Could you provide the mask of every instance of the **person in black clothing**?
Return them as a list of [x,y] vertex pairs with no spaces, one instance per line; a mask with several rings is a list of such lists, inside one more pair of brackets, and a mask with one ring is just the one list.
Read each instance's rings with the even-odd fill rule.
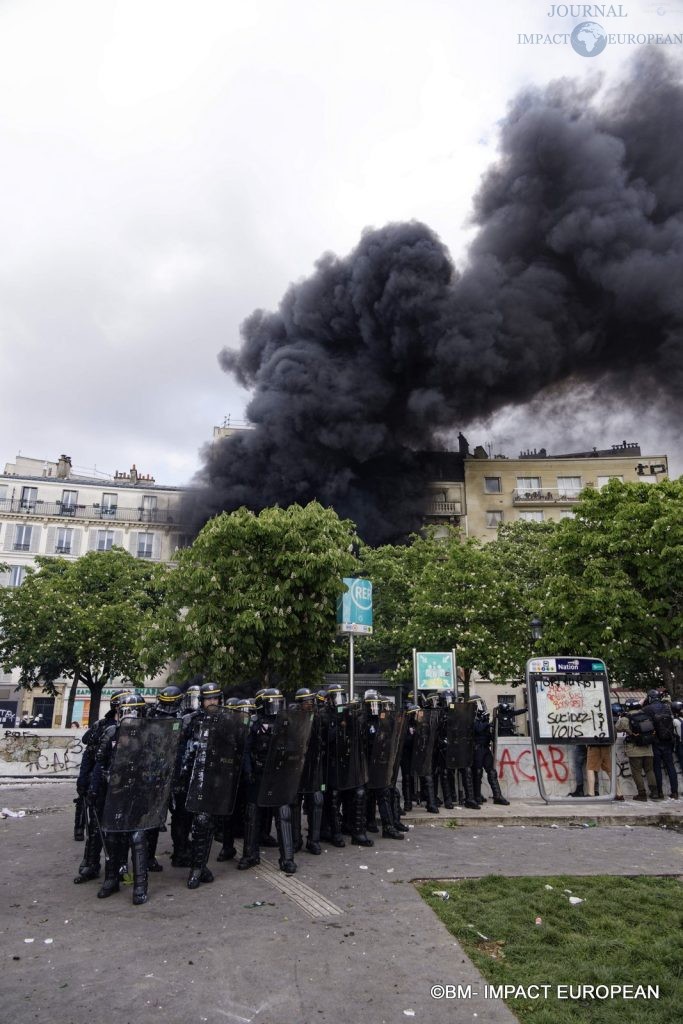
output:
[[675,732],[673,721],[673,716],[670,703],[663,700],[659,690],[653,689],[648,692],[644,704],[644,709],[653,722],[654,728],[654,736],[652,746],[654,765],[654,771],[657,787],[657,799],[664,799],[662,763],[666,769],[671,787],[670,799],[679,799],[678,786],[678,779],[673,759]]
[[[148,874],[147,865],[147,842],[144,830],[137,829],[128,832],[109,831],[104,834],[103,840],[107,845],[108,856],[105,861],[105,879],[96,896],[101,899],[107,898],[120,890],[120,869],[126,862],[129,844],[132,852],[133,878],[133,905],[141,905],[147,901]],[[107,725],[98,748],[86,798],[88,806],[104,808],[121,722],[126,718],[144,717],[147,706],[141,693],[128,693],[121,697],[118,704],[115,724]]]
[[488,711],[483,707],[478,707],[474,723],[474,756],[473,767],[474,799],[479,804],[485,801],[481,791],[483,773],[485,772],[492,792],[494,804],[503,805],[509,805],[509,801],[504,798],[501,791],[493,756],[493,728]]
[[[180,688],[171,685],[164,688],[158,693],[156,703],[147,710],[147,718],[177,719],[181,717],[181,711],[184,695]],[[146,834],[148,849],[148,872],[160,872],[164,869],[156,857],[156,852],[160,828],[146,830]]]
[[78,870],[78,874],[74,879],[75,884],[80,884],[98,877],[101,869],[101,859],[102,843],[100,830],[97,824],[96,814],[101,817],[103,800],[86,814],[86,795],[89,789],[98,749],[105,731],[110,726],[115,724],[117,709],[121,698],[131,691],[124,689],[120,689],[113,692],[110,699],[110,710],[92,726],[87,729],[82,738],[84,748],[77,783],[76,814],[74,826],[74,840],[84,839],[83,826],[87,827],[87,837],[82,860]]
[[[210,883],[214,880],[212,872],[207,867],[213,836],[213,820],[211,814],[202,811],[192,815],[190,854],[190,871],[187,882],[188,889],[197,889],[201,883]],[[205,716],[217,714],[222,704],[223,695],[221,687],[215,682],[207,682],[201,685],[200,696],[200,709],[193,715],[189,724],[190,735],[187,742],[185,771],[189,782],[200,745],[200,730]]]

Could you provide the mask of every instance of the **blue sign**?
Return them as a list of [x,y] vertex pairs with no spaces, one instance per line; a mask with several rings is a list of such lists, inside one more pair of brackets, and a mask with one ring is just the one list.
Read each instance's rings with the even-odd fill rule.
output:
[[370,635],[373,631],[372,584],[370,580],[359,578],[344,578],[343,581],[347,588],[346,592],[338,598],[337,607],[337,630],[341,633],[349,633]]

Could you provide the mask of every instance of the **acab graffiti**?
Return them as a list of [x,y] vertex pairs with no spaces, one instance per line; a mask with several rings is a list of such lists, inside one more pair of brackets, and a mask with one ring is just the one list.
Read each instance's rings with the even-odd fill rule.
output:
[[[511,781],[518,785],[522,781],[532,782],[536,781],[536,776],[532,751],[530,746],[498,746],[498,776],[500,781]],[[539,764],[546,781],[554,780],[560,784],[566,783],[570,775],[570,771],[565,759],[566,748],[552,745],[545,747],[539,747],[537,751]]]
[[39,749],[32,749],[28,751],[28,759],[25,766],[30,773],[54,773],[78,769],[82,760],[83,746],[80,738],[74,737],[63,750],[54,750],[46,752]]

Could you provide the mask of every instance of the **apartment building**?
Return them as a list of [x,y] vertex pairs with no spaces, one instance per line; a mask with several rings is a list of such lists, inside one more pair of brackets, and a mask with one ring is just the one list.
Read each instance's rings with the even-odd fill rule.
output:
[[[75,472],[69,455],[62,455],[54,462],[19,456],[0,473],[0,559],[8,568],[0,577],[0,585],[16,587],[23,582],[27,569],[39,554],[74,559],[90,551],[105,551],[115,546],[122,547],[135,557],[161,562],[172,562],[176,550],[185,544],[180,511],[183,488],[158,485],[152,476],[139,473],[134,465],[126,472],[116,472],[114,477]],[[61,700],[36,694],[27,696],[18,711],[41,712],[46,720],[58,723],[61,711]],[[0,706],[18,699],[11,676],[0,674]]]

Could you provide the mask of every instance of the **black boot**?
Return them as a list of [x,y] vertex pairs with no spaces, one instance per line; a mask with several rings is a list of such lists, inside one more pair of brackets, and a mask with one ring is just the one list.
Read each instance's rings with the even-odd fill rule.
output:
[[233,825],[233,815],[227,815],[222,818],[222,829],[221,836],[222,846],[217,856],[217,862],[223,862],[233,859],[236,855],[236,848],[234,844]]
[[260,829],[259,810],[257,804],[247,803],[245,809],[244,828],[243,851],[242,856],[237,866],[239,870],[246,870],[260,863],[259,846],[259,833]]
[[159,872],[163,871],[163,867],[156,858],[156,851],[160,829],[150,829],[145,832],[147,847],[147,870],[150,872]]
[[444,769],[440,774],[442,791],[443,793],[444,801],[443,805],[445,809],[453,809],[454,807],[451,785],[450,773]]
[[206,866],[209,858],[213,835],[213,822],[211,816],[202,812],[194,816],[192,831],[192,863],[186,886],[191,889],[197,889],[200,883],[213,882],[213,875]]
[[465,792],[465,796],[464,807],[471,809],[481,809],[475,798],[473,781],[472,768],[470,767],[461,770],[462,779]]
[[426,803],[426,808],[427,812],[437,814],[439,813],[439,809],[436,803],[435,797],[433,776],[430,774],[424,777],[424,783]]
[[[141,905],[147,901],[148,881],[148,848],[149,836],[140,830],[131,834],[131,846],[133,877],[133,890],[132,901],[134,905]],[[153,830],[156,834],[158,839],[158,830]],[[153,845],[156,847],[156,840]]]
[[483,778],[483,769],[479,768],[480,769],[472,769],[472,776],[474,801],[480,804],[482,803],[481,787]]
[[366,808],[366,794],[365,787],[359,787],[351,794],[352,800],[351,841],[353,845],[357,845],[365,847],[371,847],[374,845],[373,841],[367,836],[365,828]]
[[85,797],[79,795],[74,800],[75,807],[74,828],[74,840],[79,842],[84,840],[85,836],[86,818]]
[[397,787],[393,787],[390,791],[391,799],[391,805],[394,829],[395,827],[399,832],[406,833],[410,830],[408,827],[401,823],[401,816],[400,799]]
[[119,874],[119,869],[127,853],[128,836],[124,833],[107,833],[106,840],[108,849],[105,854],[105,876],[103,884],[97,894],[98,898],[102,899],[107,898],[113,894],[119,892],[120,887]]
[[293,848],[295,854],[303,848],[301,798],[299,794],[296,802],[291,808],[291,819],[293,843]]
[[278,840],[271,835],[271,830],[274,813],[272,808],[264,808],[261,815],[262,821],[261,833],[259,840],[260,847],[273,848],[278,847]]
[[279,867],[285,874],[293,875],[297,869],[294,860],[294,848],[291,809],[290,805],[283,805],[276,811],[276,827],[280,854],[279,859]]
[[487,779],[491,788],[493,797],[493,803],[497,805],[504,805],[509,806],[509,801],[505,798],[503,796],[499,783],[496,770],[493,769],[487,773]]
[[394,827],[388,790],[384,789],[379,792],[377,801],[382,825],[382,837],[397,840],[403,840],[403,834]]
[[366,806],[366,832],[377,833],[379,830],[376,821],[377,801],[375,792],[371,790],[367,791]]
[[101,837],[96,827],[93,822],[93,827],[88,826],[88,834],[85,845],[83,859],[78,870],[78,874],[74,879],[74,884],[80,884],[99,877],[100,873],[100,854],[102,847]]
[[308,803],[308,836],[306,846],[306,851],[313,855],[321,855],[320,839],[323,809],[323,793],[319,791],[308,795],[307,799]]
[[413,779],[411,774],[406,769],[405,773],[402,768],[402,789],[404,806],[404,810],[406,813],[412,810],[413,802]]
[[185,809],[185,794],[174,794],[174,804],[171,810],[171,829],[172,849],[171,864],[175,867],[189,867],[191,863],[191,858],[189,846],[189,838],[192,820],[191,816]]
[[340,808],[340,795],[339,791],[335,790],[331,792],[328,806],[330,819],[330,841],[332,845],[338,848],[342,848],[346,845],[342,834],[342,830]]

